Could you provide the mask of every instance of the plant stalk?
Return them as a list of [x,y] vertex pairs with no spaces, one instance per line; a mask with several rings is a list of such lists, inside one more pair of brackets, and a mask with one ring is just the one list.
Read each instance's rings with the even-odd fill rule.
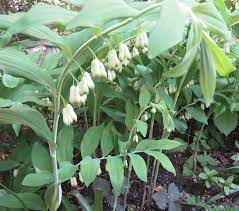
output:
[[130,184],[130,180],[132,169],[132,163],[130,160],[129,166],[127,179],[125,191],[124,200],[123,204],[124,208],[125,209],[126,209],[127,203],[127,197],[130,187],[129,188]]
[[[148,182],[144,183],[144,189],[142,201],[140,209],[140,211],[142,211],[144,207],[146,195],[147,195],[147,183]],[[151,139],[152,139],[153,135],[154,123],[155,118],[155,114],[152,114],[151,122],[150,127],[149,135],[148,138]],[[147,171],[148,173],[150,162],[150,157],[151,156],[147,155]],[[149,187],[149,191],[150,193],[150,189]],[[152,180],[152,177],[151,178]]]

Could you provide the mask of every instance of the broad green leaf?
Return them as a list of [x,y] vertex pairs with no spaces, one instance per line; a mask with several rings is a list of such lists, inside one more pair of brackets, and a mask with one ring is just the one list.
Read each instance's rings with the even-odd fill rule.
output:
[[73,143],[74,135],[74,131],[73,127],[68,127],[64,126],[60,131],[58,135],[57,146],[57,157],[58,163],[63,163],[61,162],[67,161],[72,162],[73,158],[73,153],[74,147]]
[[41,113],[35,110],[28,107],[18,106],[20,107],[4,108],[0,108],[0,123],[5,124],[24,124],[28,126],[34,130],[36,134],[40,135],[42,137],[47,140],[51,142],[52,140],[52,134],[49,128],[48,127],[46,122],[44,118]]
[[49,154],[47,150],[40,144],[36,142],[35,142],[32,149],[31,156],[33,165],[37,173],[38,172],[43,171],[45,170],[51,172],[52,168],[51,163],[51,159]]
[[147,140],[142,140],[137,146],[135,150],[137,151],[154,150],[171,150],[176,148],[182,145],[180,142],[173,140],[165,139],[157,140],[145,139]]
[[101,106],[100,109],[115,121],[119,122],[124,123],[125,119],[125,114],[116,109],[107,107],[105,106]]
[[225,111],[214,119],[214,123],[215,125],[219,130],[221,132],[227,136],[236,128],[238,121],[238,114],[235,112]]
[[19,164],[19,163],[13,160],[9,159],[5,160],[1,160],[0,163],[0,172],[8,171],[20,165]]
[[62,183],[70,179],[74,175],[78,168],[78,166],[76,165],[70,164],[72,163],[65,161],[67,162],[62,162],[60,165],[60,167],[58,171],[59,177],[59,179]]
[[127,126],[128,130],[131,130],[134,124],[135,120],[135,105],[130,101],[132,100],[128,100],[126,104],[126,110],[125,125]]
[[96,0],[98,1],[92,0],[88,0],[83,2],[81,11],[79,13],[74,19],[69,22],[68,27],[68,28],[85,27],[99,27],[106,23],[115,19],[124,18],[134,16],[138,14],[138,11],[130,7],[122,0]]
[[107,156],[112,150],[114,145],[114,138],[113,131],[113,127],[112,123],[109,123],[104,129],[103,134],[102,132],[101,145],[101,149],[103,156]]
[[29,57],[20,51],[10,48],[5,48],[0,50],[0,67],[3,69],[4,73],[9,74],[13,76],[20,77],[35,81],[36,82],[49,87],[52,89],[54,85],[53,79],[36,64],[31,61]]
[[106,165],[106,169],[109,173],[110,178],[114,191],[116,195],[120,195],[121,192],[123,187],[124,181],[124,171],[123,164],[121,158],[117,157],[108,156]]
[[4,107],[8,107],[14,104],[14,102],[8,99],[6,99],[0,98],[0,108]]
[[[25,193],[16,193],[19,198],[24,202],[24,204],[28,209],[33,210],[44,210],[45,208],[45,204],[43,200],[37,194],[24,192]],[[17,208],[21,209],[24,208],[23,205],[20,200],[13,195],[11,194],[6,194],[0,197],[0,206],[10,208]]]
[[148,105],[150,101],[151,95],[146,86],[143,86],[141,89],[139,96],[139,102],[141,110],[143,110],[147,105],[148,107]]
[[24,178],[22,182],[22,185],[27,186],[41,186],[49,184],[53,182],[54,181],[54,177],[53,176],[50,172],[46,171],[40,171],[40,172],[29,174],[27,174]]
[[140,155],[134,154],[129,154],[131,162],[132,162],[132,165],[136,174],[142,181],[147,182],[147,168],[144,160]]
[[223,16],[225,20],[230,27],[238,23],[239,23],[239,15],[238,10],[235,11],[231,13],[227,8],[227,6],[225,4],[224,0],[216,0],[214,1],[216,6],[219,10],[220,12]]
[[143,136],[144,137],[145,137],[147,133],[148,127],[147,123],[141,120],[136,120],[136,126],[139,131]]
[[229,32],[226,24],[223,18],[220,13],[214,5],[214,4],[210,2],[206,2],[206,3],[197,4],[196,6],[192,8],[193,13],[199,18],[200,18],[202,22],[206,25],[209,30],[220,34],[225,37],[227,37],[227,35]]
[[175,169],[170,160],[166,155],[160,152],[154,151],[145,151],[145,153],[153,157],[159,161],[163,167],[163,168],[172,173],[175,175],[176,175],[176,173]]
[[226,56],[222,49],[220,48],[219,47],[211,37],[204,32],[203,35],[203,39],[208,48],[209,49],[211,54],[212,54],[213,60],[214,63],[217,71],[221,76],[226,76],[228,75],[235,70],[235,68],[232,63],[230,59]]
[[84,159],[85,156],[91,156],[95,151],[98,146],[99,143],[102,136],[103,130],[104,130],[104,126],[102,123],[102,125],[89,128],[86,132],[81,143],[81,155]]
[[179,77],[186,73],[188,73],[187,72],[191,66],[197,54],[202,35],[202,28],[201,23],[194,21],[189,32],[189,37],[187,43],[186,53],[181,62],[174,67],[168,71],[163,73],[163,76],[166,77]]
[[2,78],[2,81],[4,85],[5,86],[9,88],[13,88],[17,87],[17,86],[19,82],[19,78],[17,78],[7,74],[4,74]]
[[97,173],[97,172],[100,167],[100,160],[98,159],[92,159],[91,157],[87,156],[81,161],[80,166],[80,173],[83,179],[83,180],[87,187],[95,180]]
[[216,72],[211,53],[210,53],[207,45],[203,42],[202,41],[200,51],[201,49],[200,56],[199,76],[200,87],[202,92],[205,99],[205,103],[207,107],[213,102],[214,92],[215,94],[216,82]]
[[153,30],[151,32],[149,38],[149,58],[153,58],[172,47],[179,43],[183,39],[184,25],[184,15],[182,9],[183,8],[180,8],[178,0],[165,0],[163,3],[162,8],[160,12],[160,18],[157,24]]
[[55,6],[51,4],[41,3],[37,3],[39,4],[36,4],[27,12],[13,24],[9,28],[7,32],[9,34],[13,34],[24,31],[25,30],[32,27],[41,25],[58,24],[65,24],[74,18],[77,14],[77,12],[76,12],[59,7]]
[[207,123],[207,117],[205,113],[201,108],[195,107],[189,107],[185,109],[188,111],[186,112],[189,112],[191,114],[192,118],[202,123],[208,124]]

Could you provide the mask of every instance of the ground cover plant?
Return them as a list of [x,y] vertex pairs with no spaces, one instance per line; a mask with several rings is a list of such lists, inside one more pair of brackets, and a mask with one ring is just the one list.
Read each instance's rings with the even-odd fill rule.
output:
[[1,210],[154,210],[214,209],[218,210],[233,209],[237,210],[238,200],[238,135],[237,131],[239,104],[237,61],[239,56],[238,41],[239,12],[236,2],[219,0],[212,1],[172,0],[142,2],[118,0],[64,0],[51,2],[39,2],[23,10],[17,12],[1,5],[2,13],[0,17],[0,117],[0,206]]

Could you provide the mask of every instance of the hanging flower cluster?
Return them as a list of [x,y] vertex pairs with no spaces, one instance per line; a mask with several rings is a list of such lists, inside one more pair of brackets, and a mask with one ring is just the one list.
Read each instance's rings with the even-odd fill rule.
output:
[[75,121],[77,121],[77,116],[72,106],[73,105],[77,105],[79,106],[84,105],[87,99],[87,95],[89,94],[89,90],[93,90],[95,87],[94,83],[91,77],[92,74],[93,78],[101,80],[102,79],[107,79],[112,82],[116,77],[116,72],[121,72],[123,66],[127,66],[132,58],[133,57],[139,56],[139,49],[145,54],[148,50],[148,39],[147,34],[148,33],[144,32],[137,35],[136,38],[135,45],[133,49],[132,55],[127,45],[123,42],[119,44],[119,51],[118,56],[115,49],[109,50],[107,57],[108,62],[107,65],[108,70],[106,71],[104,64],[96,57],[92,60],[91,65],[91,76],[88,72],[84,72],[80,81],[77,86],[73,85],[70,87],[69,102],[62,111],[63,119],[64,124],[71,125]]
[[88,72],[84,72],[81,80],[77,86],[72,85],[70,88],[69,100],[70,104],[67,104],[66,107],[65,107],[62,112],[64,125],[65,124],[69,126],[75,121],[77,121],[77,116],[71,104],[73,105],[77,105],[79,106],[84,105],[87,99],[87,95],[89,94],[89,90],[93,90],[95,86],[94,87],[94,83],[89,73]]

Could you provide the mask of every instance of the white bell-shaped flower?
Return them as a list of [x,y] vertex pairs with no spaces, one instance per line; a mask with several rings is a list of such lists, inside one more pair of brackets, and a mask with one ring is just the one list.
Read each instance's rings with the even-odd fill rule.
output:
[[76,92],[75,93],[76,86],[72,85],[70,88],[69,101],[71,104],[75,104],[76,102],[75,103],[76,94],[75,96]]
[[109,81],[113,81],[116,77],[116,75],[114,71],[108,70],[108,77],[107,77]]
[[87,80],[85,77],[82,77],[82,78],[78,85],[79,89],[79,94],[82,95],[90,93],[89,92],[89,90]]
[[100,62],[100,78],[107,78],[107,73],[103,64],[103,63]]
[[93,61],[92,59],[91,66],[91,72],[93,77],[96,78],[100,78],[100,62],[96,57]]
[[125,58],[125,48],[123,43],[120,43],[119,46],[119,57],[120,61],[123,61]]
[[65,108],[64,107],[62,112],[63,118],[63,120],[64,124],[68,126],[72,124],[75,121],[77,121],[77,116],[73,108],[70,104],[67,104]]
[[139,52],[137,48],[135,46],[133,49],[132,56],[135,57],[139,56]]
[[117,69],[120,64],[120,62],[117,55],[117,53],[114,49],[109,51],[107,56],[108,60],[108,68],[111,69]]
[[93,81],[89,73],[88,72],[84,72],[83,74],[83,78],[85,78],[87,82],[87,85],[90,90],[93,90],[95,86]]
[[76,177],[72,177],[70,180],[70,183],[72,187],[77,187],[78,185]]
[[144,47],[148,47],[149,44],[148,37],[146,32],[144,32],[143,31],[142,36],[144,40]]
[[126,59],[130,60],[132,57],[128,47],[125,43],[124,45],[124,55],[125,59]]
[[144,49],[144,53],[145,52],[149,51],[147,50],[148,46],[148,37],[146,32],[141,32],[143,33],[139,33],[136,37],[135,47],[142,49]]

